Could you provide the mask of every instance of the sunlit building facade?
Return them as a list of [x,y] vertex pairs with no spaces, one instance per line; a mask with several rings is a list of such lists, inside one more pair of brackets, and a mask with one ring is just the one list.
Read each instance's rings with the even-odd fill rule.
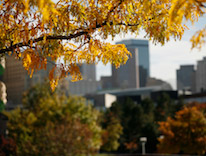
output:
[[127,48],[131,53],[132,54],[132,58],[129,59],[126,64],[117,69],[113,66],[112,69],[112,75],[113,87],[116,88],[135,88],[144,87],[146,84],[147,79],[150,75],[150,70],[149,51],[149,44],[148,40],[138,40],[133,39],[129,40],[124,40],[120,42],[117,42],[117,44],[125,44]]

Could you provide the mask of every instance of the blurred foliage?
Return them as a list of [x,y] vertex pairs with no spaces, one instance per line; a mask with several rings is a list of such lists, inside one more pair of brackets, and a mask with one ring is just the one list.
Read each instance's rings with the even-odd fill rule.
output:
[[6,138],[2,136],[0,136],[0,156],[11,156],[9,155],[14,156],[16,155],[16,145],[14,141],[15,140],[13,140],[10,138]]
[[1,112],[5,109],[5,105],[1,99],[0,101],[0,112]]
[[123,132],[119,140],[120,146],[116,152],[123,153],[141,153],[141,145],[139,141],[140,137],[147,137],[146,150],[147,153],[153,153],[157,151],[156,147],[158,143],[157,139],[160,134],[158,130],[159,125],[158,124],[159,121],[165,121],[169,116],[173,118],[176,111],[181,109],[184,103],[181,101],[176,102],[170,98],[168,94],[163,94],[159,96],[157,101],[152,101],[151,99],[147,98],[141,101],[141,103],[136,103],[129,98],[120,102],[114,102],[109,110],[117,119],[119,119],[123,128]]
[[[123,126],[123,133],[120,138],[120,146],[118,150],[120,152],[126,153],[131,152],[139,152],[139,139],[142,135],[147,136],[147,131],[143,130],[154,120],[153,109],[153,103],[148,103],[150,102],[149,100],[144,102],[144,106],[143,106],[139,104],[135,104],[132,100],[128,98],[125,102],[115,102],[110,109],[110,111],[114,113],[119,120],[121,121],[121,125]],[[152,129],[150,127],[149,131],[154,129]]]
[[123,128],[122,127],[119,119],[115,117],[115,115],[108,109],[102,114],[101,123],[103,130],[102,138],[103,144],[101,147],[101,151],[103,152],[107,152],[116,151],[118,148],[120,144],[119,145],[119,140],[120,136],[122,133]]
[[[192,103],[185,106],[182,100],[176,101],[172,100],[167,94],[162,94],[156,102],[146,98],[139,103],[133,101],[129,98],[123,101],[114,102],[111,107],[100,113],[89,105],[85,99],[81,97],[67,97],[59,91],[51,92],[49,84],[34,86],[25,93],[23,100],[24,109],[19,108],[7,113],[9,120],[8,126],[9,130],[9,137],[16,141],[17,149],[18,156],[29,155],[37,156],[50,155],[75,155],[96,154],[100,149],[100,152],[133,153],[141,153],[140,137],[147,137],[146,148],[146,153],[152,153],[156,152],[169,153],[200,154],[205,154],[206,138],[206,104]],[[165,137],[158,137],[161,135]]]
[[159,121],[164,121],[166,120],[168,116],[172,116],[175,112],[175,107],[174,107],[175,105],[174,100],[171,99],[168,94],[163,93],[163,94],[158,97],[157,104],[155,111],[155,117],[156,119],[154,120]]
[[94,153],[99,150],[101,143],[101,128],[98,124],[98,119],[99,113],[95,110],[89,105],[85,105],[86,101],[80,97],[70,97],[68,98],[63,95],[60,95],[55,92],[51,92],[48,85],[37,85],[29,90],[24,96],[23,103],[26,109],[21,109],[19,108],[7,113],[9,120],[8,124],[9,134],[16,142],[17,146],[17,152],[19,156],[31,155],[36,156],[55,155],[73,155],[90,154]]
[[206,104],[193,103],[188,106],[177,112],[176,113],[174,118],[169,117],[168,116],[167,121],[158,123],[160,124],[159,130],[162,132],[162,137],[158,138],[160,142],[158,146],[158,151],[162,153],[171,153],[198,154],[205,154],[206,152],[206,116],[205,111],[206,113]]

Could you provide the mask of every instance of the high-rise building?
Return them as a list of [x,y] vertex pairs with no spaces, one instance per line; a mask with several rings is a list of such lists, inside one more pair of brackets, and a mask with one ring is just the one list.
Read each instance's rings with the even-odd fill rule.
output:
[[195,72],[194,65],[182,65],[179,67],[181,68],[176,71],[177,87],[178,90],[190,91],[194,92],[195,88]]
[[206,91],[206,57],[204,57],[203,60],[197,62],[196,77],[196,92],[201,92]]
[[147,79],[150,75],[150,71],[149,52],[149,44],[148,40],[136,40],[132,39],[130,40],[124,40],[120,42],[117,42],[117,44],[125,44],[127,48],[131,53],[132,54],[132,58],[129,59],[126,64],[117,69],[113,66],[112,69],[112,78],[113,88],[135,88],[144,87],[146,84]]
[[22,65],[22,61],[16,59],[12,56],[7,56],[6,59],[5,71],[3,75],[3,80],[5,84],[7,89],[7,93],[8,107],[15,107],[18,105],[22,104],[22,96],[24,91],[25,91],[32,86],[38,83],[42,83],[48,76],[49,72],[49,70],[52,66],[52,64],[47,64],[47,70],[42,70],[34,72],[33,76],[34,77],[30,78],[27,72],[23,67]]
[[6,58],[6,63],[4,75],[3,74],[3,79],[5,83],[7,90],[7,96],[8,104],[13,106],[21,104],[22,96],[22,94],[25,90],[25,84],[26,74],[27,74],[25,70],[22,66],[22,62],[18,60],[11,56],[7,57]]
[[[9,109],[17,106],[22,104],[22,96],[24,92],[32,86],[38,83],[42,83],[43,82],[48,78],[49,72],[53,66],[52,62],[47,64],[47,69],[45,70],[34,71],[32,78],[30,78],[27,72],[23,67],[22,65],[22,61],[20,61],[11,56],[7,56],[9,57],[6,57],[6,64],[5,71],[3,77],[3,81],[4,81],[7,88],[7,93],[8,105]],[[81,72],[84,79],[82,81],[76,82],[69,82],[69,79],[65,79],[64,81],[59,82],[60,84],[61,90],[63,87],[65,91],[66,89],[67,94],[72,93],[70,94],[82,95],[93,92],[97,90],[98,86],[100,86],[99,82],[96,81],[96,72],[95,65],[90,65],[84,64],[81,66],[79,66]]]

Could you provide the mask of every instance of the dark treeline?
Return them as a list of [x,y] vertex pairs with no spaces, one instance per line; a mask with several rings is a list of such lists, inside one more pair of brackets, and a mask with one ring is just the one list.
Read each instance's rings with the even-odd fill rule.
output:
[[[120,137],[119,142],[120,145],[116,151],[112,151],[115,153],[141,153],[141,145],[140,140],[139,142],[140,137],[147,137],[146,148],[146,153],[152,153],[157,152],[157,146],[158,142],[157,138],[161,135],[158,129],[160,121],[165,121],[169,117],[174,117],[175,113],[176,112],[183,108],[183,101],[181,100],[176,101],[172,99],[167,94],[163,94],[158,97],[157,101],[155,102],[148,98],[143,100],[141,103],[137,103],[128,98],[122,102],[114,102],[111,107],[106,110],[105,114],[110,114],[110,118],[112,116],[119,120],[122,127],[123,131]],[[103,153],[107,151],[102,150]],[[108,115],[106,116],[108,119]]]

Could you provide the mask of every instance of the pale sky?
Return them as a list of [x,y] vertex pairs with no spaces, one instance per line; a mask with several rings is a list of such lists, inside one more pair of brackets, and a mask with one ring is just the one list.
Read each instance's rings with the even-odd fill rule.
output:
[[[172,85],[173,89],[176,89],[176,71],[180,66],[181,65],[192,64],[196,65],[197,61],[202,59],[202,58],[206,56],[206,45],[203,46],[201,50],[195,49],[191,50],[191,44],[189,40],[196,31],[202,28],[206,25],[206,17],[202,18],[200,18],[198,23],[197,23],[193,26],[189,24],[188,23],[189,30],[186,30],[186,31],[181,41],[176,41],[172,40],[167,43],[163,46],[159,45],[154,45],[151,40],[149,44],[150,56],[150,73],[151,77],[153,77],[164,80],[168,82]],[[101,63],[97,65],[97,79],[99,80],[101,75],[111,75],[111,65],[109,65],[105,66]],[[115,42],[126,39],[144,39],[143,34],[144,33],[140,33],[140,35],[135,38],[135,36],[129,35],[129,34],[124,37],[119,37],[121,36],[116,37],[113,41],[110,39],[106,40],[109,42],[115,44]]]

